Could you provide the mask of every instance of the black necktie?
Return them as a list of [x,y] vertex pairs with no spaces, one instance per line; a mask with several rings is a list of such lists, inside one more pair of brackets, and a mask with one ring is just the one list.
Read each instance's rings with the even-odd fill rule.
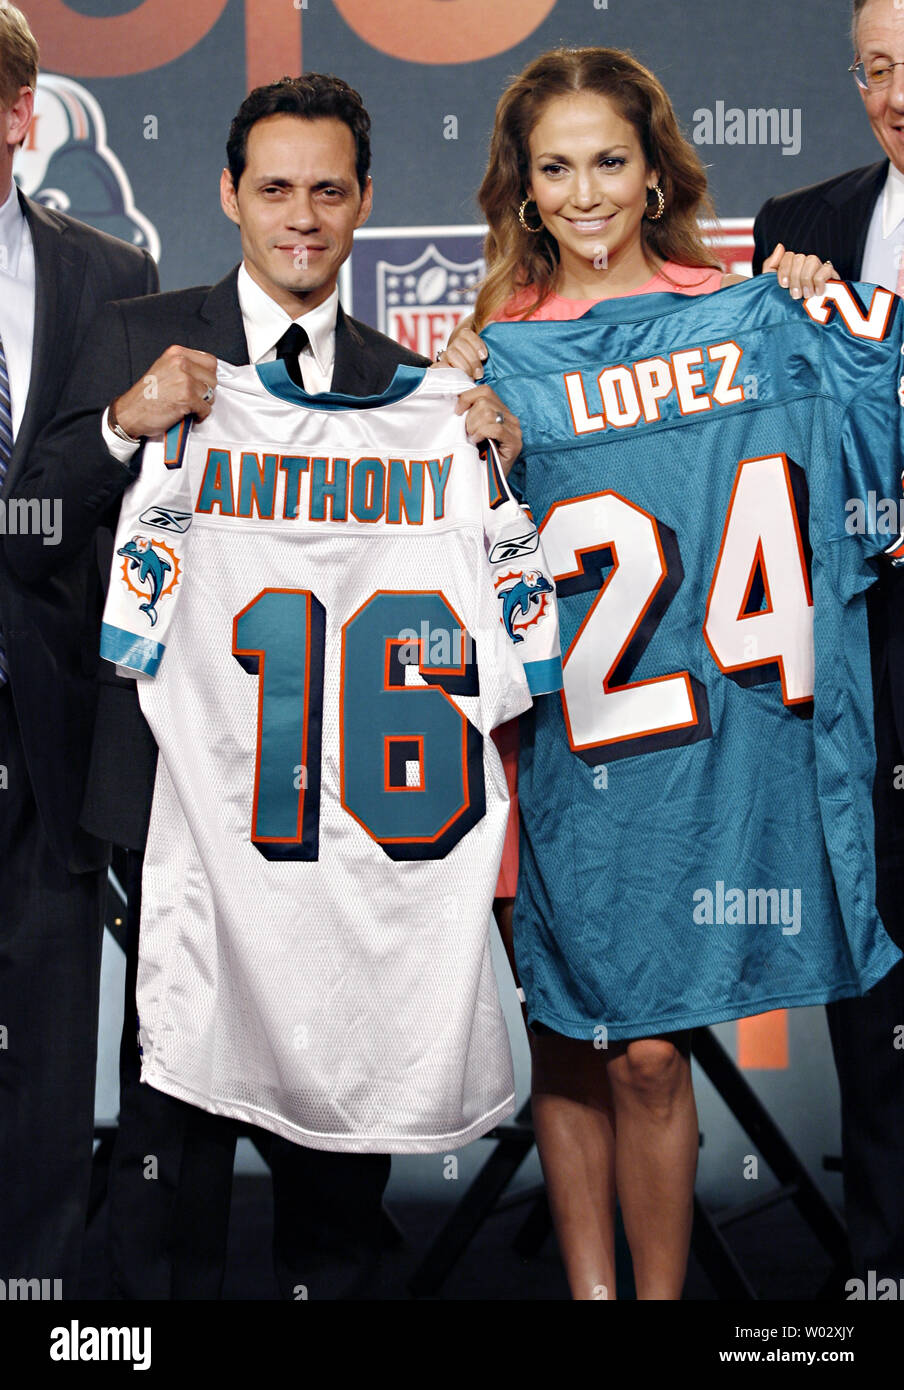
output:
[[308,344],[309,340],[306,331],[296,323],[292,323],[276,344],[276,351],[277,359],[285,361],[289,376],[295,384],[304,390],[304,385],[299,362],[299,356],[301,352]]

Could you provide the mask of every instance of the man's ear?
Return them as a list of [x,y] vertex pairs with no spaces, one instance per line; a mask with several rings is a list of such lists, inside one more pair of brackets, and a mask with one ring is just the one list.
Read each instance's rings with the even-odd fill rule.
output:
[[220,199],[222,209],[227,217],[237,225],[241,224],[238,207],[236,190],[229,170],[225,168],[221,171],[220,186]]
[[372,179],[368,176],[362,195],[360,208],[356,219],[355,226],[357,228],[363,225],[367,220],[370,215],[372,209],[373,189]]
[[19,89],[19,94],[14,103],[8,108],[7,137],[8,143],[15,148],[24,144],[34,113],[34,92],[31,88],[24,86]]

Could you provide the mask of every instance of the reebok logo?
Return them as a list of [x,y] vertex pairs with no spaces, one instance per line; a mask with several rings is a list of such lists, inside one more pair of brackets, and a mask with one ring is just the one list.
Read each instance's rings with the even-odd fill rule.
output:
[[184,532],[189,529],[192,519],[192,514],[161,507],[150,507],[140,514],[140,521],[149,526],[164,530]]

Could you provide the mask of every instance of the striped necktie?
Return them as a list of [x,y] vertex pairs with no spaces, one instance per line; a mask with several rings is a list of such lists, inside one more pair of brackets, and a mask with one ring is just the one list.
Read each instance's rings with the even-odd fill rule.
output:
[[[0,339],[0,489],[2,489],[12,455],[13,443],[10,388],[6,361],[1,337]],[[2,631],[0,629],[0,687],[8,681],[8,664]]]

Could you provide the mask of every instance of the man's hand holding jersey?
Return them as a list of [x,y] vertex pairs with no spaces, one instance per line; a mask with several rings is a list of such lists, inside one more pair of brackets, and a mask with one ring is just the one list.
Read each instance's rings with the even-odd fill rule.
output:
[[[208,353],[172,344],[130,389],[111,403],[107,417],[111,430],[117,427],[135,443],[145,437],[161,434],[183,417],[191,415],[202,420],[210,413],[216,387],[217,358]],[[522,439],[518,421],[488,386],[480,385],[461,394],[456,405],[456,413],[467,413],[466,424],[469,435],[477,442],[492,438],[497,444],[504,470],[508,471],[521,451]]]
[[163,433],[182,418],[192,415],[201,420],[209,415],[216,388],[217,358],[210,353],[172,345],[161,355],[129,390],[114,400],[109,408],[108,419],[111,427],[117,426],[134,441]]

